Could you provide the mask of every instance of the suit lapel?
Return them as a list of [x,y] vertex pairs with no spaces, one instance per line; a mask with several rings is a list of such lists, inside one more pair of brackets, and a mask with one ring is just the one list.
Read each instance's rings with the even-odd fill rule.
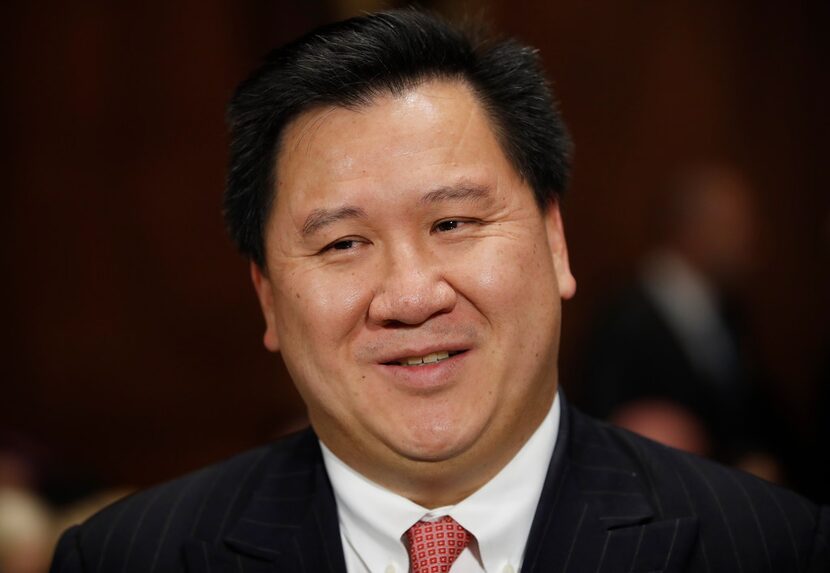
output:
[[[586,571],[608,573],[617,571],[644,572],[681,570],[697,537],[697,520],[693,517],[665,518],[646,473],[624,443],[624,436],[570,409],[564,399],[559,437],[528,540],[523,571],[575,573]],[[235,522],[218,542],[194,539],[185,545],[185,557],[190,573],[245,572],[307,572],[346,573],[334,497],[315,435],[309,431],[286,451],[275,452],[251,494],[240,502],[244,507],[230,512]]]
[[629,571],[654,572],[677,570],[682,567],[697,535],[697,520],[693,517],[663,519],[659,501],[652,496],[647,476],[615,436],[608,434],[604,426],[588,419],[567,407],[563,400],[563,415],[557,444],[529,538],[523,571],[560,571],[564,573]]
[[323,463],[316,437],[309,430],[288,453],[275,455],[235,522],[221,541],[214,543],[201,540],[192,540],[185,546],[185,555],[190,573],[226,571],[259,573],[267,571],[345,573],[345,566],[341,544],[335,500]]

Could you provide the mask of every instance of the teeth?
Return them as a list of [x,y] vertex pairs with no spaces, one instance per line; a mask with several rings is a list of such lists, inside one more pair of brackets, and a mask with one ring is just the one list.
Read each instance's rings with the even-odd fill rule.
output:
[[420,357],[411,357],[403,359],[400,363],[401,365],[412,366],[435,363],[442,360],[449,358],[450,354],[449,352],[442,351],[433,353]]

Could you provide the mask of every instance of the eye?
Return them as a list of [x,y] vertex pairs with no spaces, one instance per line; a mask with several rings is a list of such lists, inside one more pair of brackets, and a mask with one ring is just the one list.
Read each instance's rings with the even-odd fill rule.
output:
[[332,250],[346,250],[354,248],[356,241],[349,239],[347,240],[343,240],[333,243],[326,248]]
[[435,224],[434,229],[435,231],[443,233],[444,232],[449,232],[455,230],[464,225],[468,221],[464,221],[457,219],[447,219],[439,222]]
[[349,251],[359,248],[366,241],[356,238],[343,238],[332,242],[325,246],[319,253]]

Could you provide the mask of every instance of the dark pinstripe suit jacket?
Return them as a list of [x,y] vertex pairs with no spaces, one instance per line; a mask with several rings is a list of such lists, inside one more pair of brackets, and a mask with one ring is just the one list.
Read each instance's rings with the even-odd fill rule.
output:
[[[790,492],[710,462],[678,452],[593,420],[567,406],[564,402],[560,435],[528,542],[523,572],[617,572],[706,571],[751,572],[830,571],[830,512]],[[134,572],[345,572],[335,501],[315,436],[308,430],[264,448],[245,453],[226,462],[122,500],[64,534],[57,549],[52,572]]]

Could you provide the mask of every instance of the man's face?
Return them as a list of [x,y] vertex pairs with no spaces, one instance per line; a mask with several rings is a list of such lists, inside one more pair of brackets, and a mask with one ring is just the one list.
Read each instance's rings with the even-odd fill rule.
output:
[[541,213],[532,194],[505,157],[479,104],[462,83],[430,81],[399,96],[384,96],[355,111],[333,106],[301,114],[286,130],[277,161],[276,199],[266,230],[267,273],[251,267],[267,323],[265,345],[281,352],[287,367],[307,405],[312,423],[322,441],[346,462],[376,481],[395,488],[398,473],[456,467],[493,473],[511,458],[546,414],[555,391],[561,297],[570,297],[574,291],[557,204]]

